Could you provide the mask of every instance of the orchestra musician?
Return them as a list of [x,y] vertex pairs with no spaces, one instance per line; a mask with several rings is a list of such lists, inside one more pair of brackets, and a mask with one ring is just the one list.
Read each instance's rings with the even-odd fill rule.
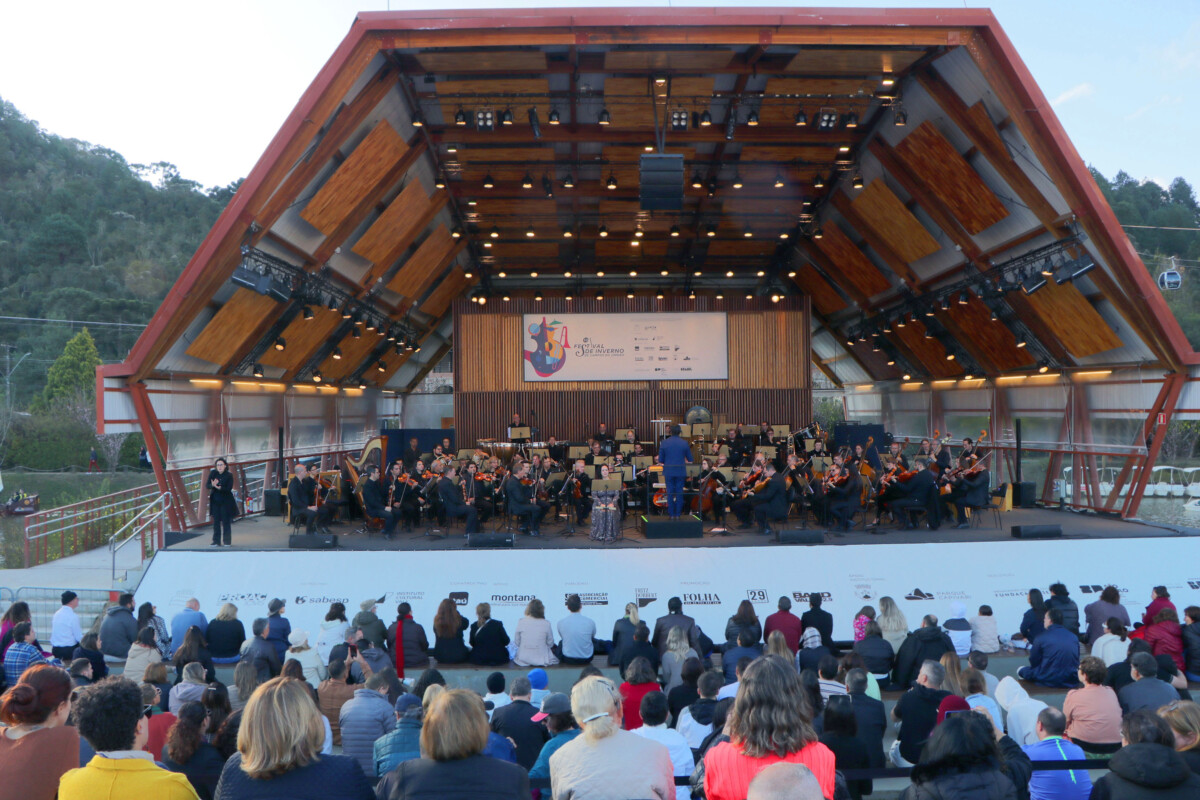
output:
[[786,493],[786,480],[784,475],[776,471],[775,464],[768,460],[764,466],[764,478],[766,485],[762,490],[755,493],[752,498],[754,509],[754,516],[759,526],[759,533],[766,535],[771,533],[770,520],[782,520],[786,519],[788,508]]
[[590,512],[592,501],[592,479],[587,470],[587,465],[583,459],[578,459],[574,462],[573,470],[563,483],[561,490],[556,493],[556,504],[562,502],[573,507],[576,517],[576,524],[582,526]]
[[442,452],[453,459],[456,454],[450,437],[444,437],[441,442]]
[[530,439],[522,437],[518,439],[513,437],[513,429],[521,427],[526,427],[521,420],[520,414],[516,412],[512,414],[510,425],[507,430],[507,437],[510,442],[522,444],[527,443]]
[[409,439],[409,446],[404,452],[402,459],[403,466],[405,471],[411,471],[421,456],[421,451],[416,436]]
[[532,482],[527,484],[522,480],[527,478],[529,464],[525,462],[517,462],[505,483],[505,489],[509,512],[520,519],[522,523],[521,532],[533,536],[540,536],[540,524],[549,508],[549,503],[535,499]]
[[635,447],[638,443],[636,437],[636,432],[632,427],[627,430],[625,439],[624,443],[631,445]]
[[[455,518],[462,517],[466,519],[465,535],[478,532],[478,515],[475,506],[466,502],[466,495],[467,487],[460,487],[455,480],[457,473],[456,466],[450,465],[445,469],[437,486],[443,512],[446,518]],[[473,485],[474,481],[472,477],[469,482]]]
[[969,527],[967,508],[972,506],[979,507],[989,505],[989,495],[990,473],[979,459],[972,454],[964,458],[960,457],[961,471],[950,480],[951,492],[941,495],[942,508],[945,515],[949,515],[948,503],[954,505],[956,516],[956,529],[964,529]]
[[555,436],[550,435],[547,440],[547,446],[548,456],[554,463],[563,463],[566,458],[567,449],[564,445],[559,444]]
[[401,462],[393,462],[388,471],[395,488],[392,492],[393,511],[398,511],[405,524],[405,531],[410,533],[414,525],[419,525],[422,512],[428,503],[421,492],[422,485],[420,479],[421,475],[425,473],[423,461],[417,458],[412,469],[403,473]]
[[916,457],[921,458],[933,458],[932,446],[930,440],[923,438],[920,442]]
[[596,466],[600,464],[605,457],[601,451],[601,443],[593,439],[590,444],[591,450],[585,457],[585,463],[589,466]]
[[614,440],[607,430],[606,424],[602,422],[599,425],[599,429],[592,438],[595,442],[599,443],[602,452],[606,455],[611,455],[614,449]]
[[474,507],[480,524],[485,523],[492,514],[492,481],[489,476],[479,472],[479,466],[473,462],[468,462],[463,471],[462,479],[464,487],[464,498],[466,503]]
[[317,483],[308,473],[306,465],[298,462],[294,465],[293,476],[288,483],[287,494],[292,520],[304,519],[306,526],[306,532],[312,534],[318,526],[322,533],[330,533],[328,526],[334,511],[334,505],[318,503]]
[[915,529],[916,525],[907,514],[909,509],[924,508],[928,509],[927,522],[930,528],[936,530],[940,524],[939,506],[937,499],[936,477],[931,468],[932,463],[929,458],[918,455],[914,460],[914,468],[918,473],[906,481],[897,483],[895,487],[897,497],[889,502],[890,509],[903,520],[905,529]]
[[964,437],[962,441],[963,443],[963,448],[959,455],[960,459],[970,456],[977,456],[975,442],[969,437]]
[[719,527],[724,527],[727,509],[727,502],[728,494],[727,487],[729,478],[711,458],[706,457],[701,460],[701,472],[694,480],[694,487],[701,498],[700,509],[700,514],[702,521],[708,513],[703,506],[703,498],[708,497],[711,503],[711,509],[713,520]]
[[762,454],[758,454],[751,469],[743,478],[736,488],[739,498],[733,502],[731,508],[740,523],[740,529],[748,529],[753,526],[751,521],[754,509],[753,496],[754,487],[764,479],[765,458]]
[[856,462],[848,461],[844,468],[846,475],[845,479],[831,484],[827,490],[829,498],[829,511],[834,523],[834,527],[843,530],[849,530],[852,523],[852,518],[859,508],[862,489],[862,480]]
[[760,431],[758,437],[758,446],[771,446],[774,442],[774,430],[768,423],[764,422],[760,424]]
[[679,519],[683,510],[683,492],[686,475],[686,464],[692,463],[691,449],[688,443],[680,437],[681,426],[673,423],[670,428],[670,436],[660,444],[657,460],[663,467],[663,475],[666,486],[668,518]]
[[[373,464],[368,466],[362,485],[362,498],[364,511],[368,517],[377,518],[384,520],[383,534],[384,538],[389,540],[393,538],[398,515],[389,507],[388,492],[384,487],[384,482],[380,480],[380,468]],[[388,486],[395,486],[389,480]]]

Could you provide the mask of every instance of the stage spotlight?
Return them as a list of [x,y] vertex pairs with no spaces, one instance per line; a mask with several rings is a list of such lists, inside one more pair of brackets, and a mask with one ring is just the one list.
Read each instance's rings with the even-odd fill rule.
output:
[[495,239],[500,238],[500,232],[498,226],[493,225],[491,230],[489,234],[490,238]]
[[823,176],[817,175],[813,180],[813,187],[817,189],[824,188],[825,182]]
[[802,127],[807,126],[808,120],[806,115],[803,109],[798,109],[793,120],[796,127]]
[[476,111],[476,128],[480,131],[494,131],[495,118],[493,110],[489,108],[481,108]]
[[451,233],[452,237],[456,239],[461,238],[463,232],[461,226],[455,225]]
[[897,107],[894,113],[894,125],[898,127],[903,127],[907,125],[908,117],[906,110],[901,107]]
[[967,292],[963,291],[959,296],[958,300],[958,304],[965,305],[969,304],[969,297]]
[[489,173],[484,176],[483,182],[483,188],[488,189],[493,189],[495,184],[493,178]]
[[610,234],[606,225],[603,224],[599,226],[598,234],[601,238],[605,238]]
[[759,114],[755,111],[751,111],[748,116],[746,122],[747,126],[754,127],[759,126]]
[[411,124],[415,128],[420,128],[424,126],[425,122],[423,116],[419,110],[418,110],[413,113]]
[[559,111],[555,108],[552,108],[548,116],[548,124],[557,126],[561,123],[561,119]]
[[573,177],[569,172],[563,179],[563,188],[569,189],[574,188],[575,185]]
[[678,238],[681,234],[680,229],[678,225],[673,225],[670,230],[670,236],[673,238]]
[[731,184],[732,188],[739,189],[743,188],[744,184],[740,174],[735,173],[735,176]]
[[785,184],[784,176],[782,171],[778,171],[774,180],[774,188],[783,188]]
[[500,121],[502,125],[509,126],[514,125],[514,117],[511,108],[507,108],[500,114]]
[[531,174],[528,172],[526,172],[522,180],[522,185],[521,183],[523,189],[531,189],[533,186],[533,180]]
[[264,378],[264,370],[263,365],[259,363],[254,363],[252,373],[254,377],[259,378]]
[[836,128],[839,117],[837,110],[833,108],[826,107],[819,110],[817,117],[817,128],[821,131],[830,131]]
[[531,225],[526,229],[525,235],[529,238],[533,238],[537,235],[531,223]]
[[607,109],[608,108],[603,108],[599,115],[598,120],[598,124],[601,125],[606,126],[611,124],[611,115]]
[[322,382],[323,378],[322,373],[318,370],[314,370],[312,374],[312,380],[314,383],[318,383]]
[[277,351],[281,351],[285,350],[286,346],[286,340],[282,337],[277,337],[274,342],[273,346]]
[[852,185],[854,189],[859,190],[864,187],[864,180],[861,173],[856,173],[853,178]]
[[304,320],[309,321],[313,319],[315,315],[313,309],[309,306],[305,305],[302,309],[302,316]]
[[439,173],[438,177],[435,180],[435,188],[440,189],[444,189],[446,186],[446,182],[444,177]]
[[710,223],[706,228],[706,235],[710,238],[716,237],[716,227]]
[[686,131],[688,128],[688,121],[689,113],[684,109],[678,108],[671,111],[670,118],[672,130],[677,131]]
[[700,189],[704,187],[704,182],[701,174],[697,171],[693,175],[691,184],[693,188]]
[[1035,271],[1021,281],[1021,289],[1027,295],[1031,294],[1035,292],[1046,285],[1046,277],[1039,272]]
[[700,115],[699,120],[699,125],[703,127],[708,127],[712,125],[712,116],[709,110],[705,109]]
[[844,118],[844,126],[849,129],[857,128],[858,124],[858,116],[854,113],[847,113]]
[[1048,362],[1044,361],[1039,362],[1038,369],[1038,374],[1044,374],[1048,371],[1049,367]]
[[454,116],[454,122],[456,126],[467,126],[467,116],[462,107],[459,107]]
[[611,173],[606,182],[606,188],[610,190],[615,190],[618,186],[615,174]]
[[562,233],[564,238],[572,238],[573,234],[572,230],[570,226],[563,226]]

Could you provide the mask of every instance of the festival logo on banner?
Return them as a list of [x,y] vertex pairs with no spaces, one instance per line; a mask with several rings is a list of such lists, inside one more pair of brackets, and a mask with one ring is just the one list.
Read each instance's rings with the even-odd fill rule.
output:
[[657,594],[653,590],[642,588],[635,588],[635,598],[639,608],[645,608],[650,604],[657,600]]
[[534,323],[529,326],[528,332],[535,344],[535,350],[524,350],[524,357],[532,366],[538,376],[544,378],[550,377],[556,373],[564,366],[567,352],[570,346],[566,326],[556,319],[548,324],[544,316],[540,323]]

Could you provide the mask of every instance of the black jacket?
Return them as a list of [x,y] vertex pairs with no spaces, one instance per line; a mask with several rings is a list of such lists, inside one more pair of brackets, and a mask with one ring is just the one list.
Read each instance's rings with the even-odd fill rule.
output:
[[623,649],[632,642],[636,626],[628,617],[622,617],[614,623],[612,643],[608,656],[608,666],[619,666]]
[[315,504],[316,500],[315,483],[311,477],[306,476],[302,481],[294,476],[288,481],[287,494],[290,510],[293,515],[298,511]]
[[238,655],[241,647],[246,638],[244,626],[241,620],[214,620],[209,623],[206,635],[210,652],[213,658],[231,658]]
[[490,619],[481,627],[478,621],[471,624],[469,638],[471,649],[468,658],[471,663],[483,666],[501,666],[506,665],[511,661],[507,649],[510,639],[501,621]]
[[1186,671],[1193,674],[1200,674],[1200,621],[1182,626]]
[[821,636],[822,644],[832,649],[833,645],[832,637],[833,623],[833,618],[830,613],[820,608],[811,608],[800,616],[801,632],[810,627],[816,628]]
[[888,725],[884,703],[861,693],[850,693],[850,697],[857,724],[857,737],[866,747],[870,768],[880,768],[884,766],[885,758],[883,744]]
[[402,762],[382,778],[376,789],[376,797],[380,800],[529,800],[530,788],[528,772],[520,766],[488,756],[479,754],[460,760],[440,762],[425,758],[412,759]]
[[250,661],[257,671],[259,681],[263,682],[279,675],[281,671],[281,665],[277,651],[271,643],[260,637],[253,638],[243,659]]
[[186,777],[201,800],[211,800],[215,795],[216,787],[221,775],[225,761],[213,745],[202,743],[186,764],[179,764],[170,759],[165,745],[161,753],[161,762],[169,771],[182,774]]
[[766,507],[768,519],[778,519],[786,517],[788,508],[786,482],[785,477],[780,473],[775,473],[769,480],[765,488],[753,497],[752,501],[755,508]]
[[1165,745],[1150,743],[1136,743],[1121,748],[1109,761],[1109,772],[1094,782],[1091,800],[1145,800],[1149,798],[1165,800],[1194,800],[1200,796],[1200,777],[1192,773],[1181,756]]
[[[971,477],[964,477],[957,486],[962,493],[961,501],[964,505],[973,506],[988,506],[990,501],[988,492],[990,484],[990,473],[986,469]],[[1076,613],[1076,628],[1077,626],[1077,611]]]
[[548,737],[547,729],[539,722],[533,722],[532,718],[539,710],[529,702],[524,700],[514,700],[509,704],[493,710],[491,722],[492,731],[512,739],[516,746],[517,763],[527,770],[533,766]]
[[443,477],[438,482],[438,494],[448,515],[453,516],[465,515],[467,507],[464,499],[462,490],[459,485],[447,478]]
[[900,741],[899,751],[902,757],[912,763],[918,763],[925,743],[929,738],[936,724],[938,707],[941,702],[949,693],[945,691],[932,689],[922,685],[917,685],[900,697],[893,712],[901,722],[898,737]]
[[660,657],[658,651],[648,642],[639,642],[635,640],[630,642],[623,649],[623,653],[620,662],[620,676],[624,677],[631,662],[639,656],[644,657],[648,660],[656,673],[660,665]]
[[1069,630],[1074,634],[1078,635],[1080,631],[1080,623],[1078,605],[1067,596],[1051,595],[1046,602],[1047,608],[1056,608],[1061,610],[1063,615],[1062,626]]
[[939,627],[923,627],[911,632],[902,644],[896,657],[895,668],[892,678],[898,689],[912,686],[918,675],[922,663],[927,660],[939,661],[945,652],[955,652],[954,646],[946,633]]
[[816,672],[819,670],[819,664],[822,658],[827,655],[832,655],[830,649],[824,645],[813,648],[803,648],[797,652],[797,669],[802,672],[807,669]]
[[[222,473],[218,473],[214,468],[209,472],[206,484],[209,490],[210,509],[220,507],[236,512],[236,501],[232,493],[233,481],[232,475],[227,469]],[[219,489],[212,488],[212,482],[215,479],[219,480]]]
[[381,516],[380,512],[387,510],[386,484],[370,479],[363,481],[362,496],[364,509],[370,516]]
[[[835,757],[836,770],[841,771],[867,769],[870,764],[866,746],[858,737],[827,733],[822,733],[818,740],[831,750]],[[872,794],[872,780],[865,780],[848,780],[847,784],[852,800],[859,800],[864,793]]]
[[762,639],[762,627],[760,622],[756,619],[747,625],[739,625],[732,616],[728,621],[725,630],[726,648],[732,648],[738,645],[739,637],[742,631],[748,632],[750,636],[749,647],[758,644]]
[[651,644],[655,647],[660,655],[666,652],[668,636],[672,627],[681,627],[687,635],[689,643],[698,654],[705,655],[705,651],[701,649],[699,638],[699,630],[693,618],[685,614],[678,614],[670,613],[656,619],[652,633]]
[[435,642],[432,654],[439,664],[452,664],[463,663],[468,660],[469,651],[463,641],[463,634],[468,628],[468,621],[460,613],[458,631],[455,636],[447,637],[438,636],[435,631]]
[[891,673],[895,660],[895,654],[891,643],[879,636],[870,636],[854,643],[853,649],[863,660],[867,670],[875,675],[885,675]]

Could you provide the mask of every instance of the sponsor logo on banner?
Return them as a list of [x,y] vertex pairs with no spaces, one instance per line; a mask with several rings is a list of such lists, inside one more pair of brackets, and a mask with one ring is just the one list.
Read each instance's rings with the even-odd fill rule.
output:
[[536,599],[536,595],[530,594],[492,594],[489,602],[491,605],[506,606],[523,606]]
[[1188,580],[1187,583],[1190,588],[1194,590],[1200,590],[1200,580]]
[[[1082,594],[1100,594],[1109,585],[1118,586],[1115,583],[1113,584],[1096,584],[1080,585],[1079,588]],[[1126,594],[1129,589],[1117,586],[1118,591],[1122,594]]]
[[575,594],[579,595],[582,605],[600,605],[607,606],[609,603],[609,597],[608,593],[600,592],[564,592],[564,600]]
[[813,592],[805,592],[793,591],[792,596],[794,602],[805,603],[809,602],[810,596],[815,593],[820,595],[823,604],[829,603],[833,601],[832,593],[823,591]]
[[268,595],[258,592],[242,592],[238,593],[224,593],[219,595],[218,600],[221,603],[229,602],[234,604],[241,603],[251,604],[260,603],[265,603],[268,599]]
[[397,591],[395,592],[387,592],[385,595],[385,602],[392,603],[407,602],[411,603],[424,601],[425,596],[425,592],[421,591]]
[[999,598],[1026,598],[1029,591],[1027,588],[1022,588],[1018,589],[1000,589],[994,590],[994,597]]
[[339,602],[344,604],[349,603],[349,597],[313,596],[307,596],[299,595],[294,597],[293,605],[316,604],[324,605]]
[[469,593],[465,591],[453,591],[448,594],[449,598],[455,602],[456,606],[467,606],[469,598]]
[[905,595],[905,599],[910,601],[927,600],[934,600],[935,596],[931,593],[922,590],[918,587]]
[[682,594],[681,599],[684,604],[691,605],[720,605],[722,601],[716,592],[692,592]]
[[746,592],[747,599],[754,603],[766,603],[768,599],[766,590],[758,589],[748,589]]
[[635,599],[639,608],[645,608],[657,599],[656,593],[651,590],[642,588],[634,588]]

